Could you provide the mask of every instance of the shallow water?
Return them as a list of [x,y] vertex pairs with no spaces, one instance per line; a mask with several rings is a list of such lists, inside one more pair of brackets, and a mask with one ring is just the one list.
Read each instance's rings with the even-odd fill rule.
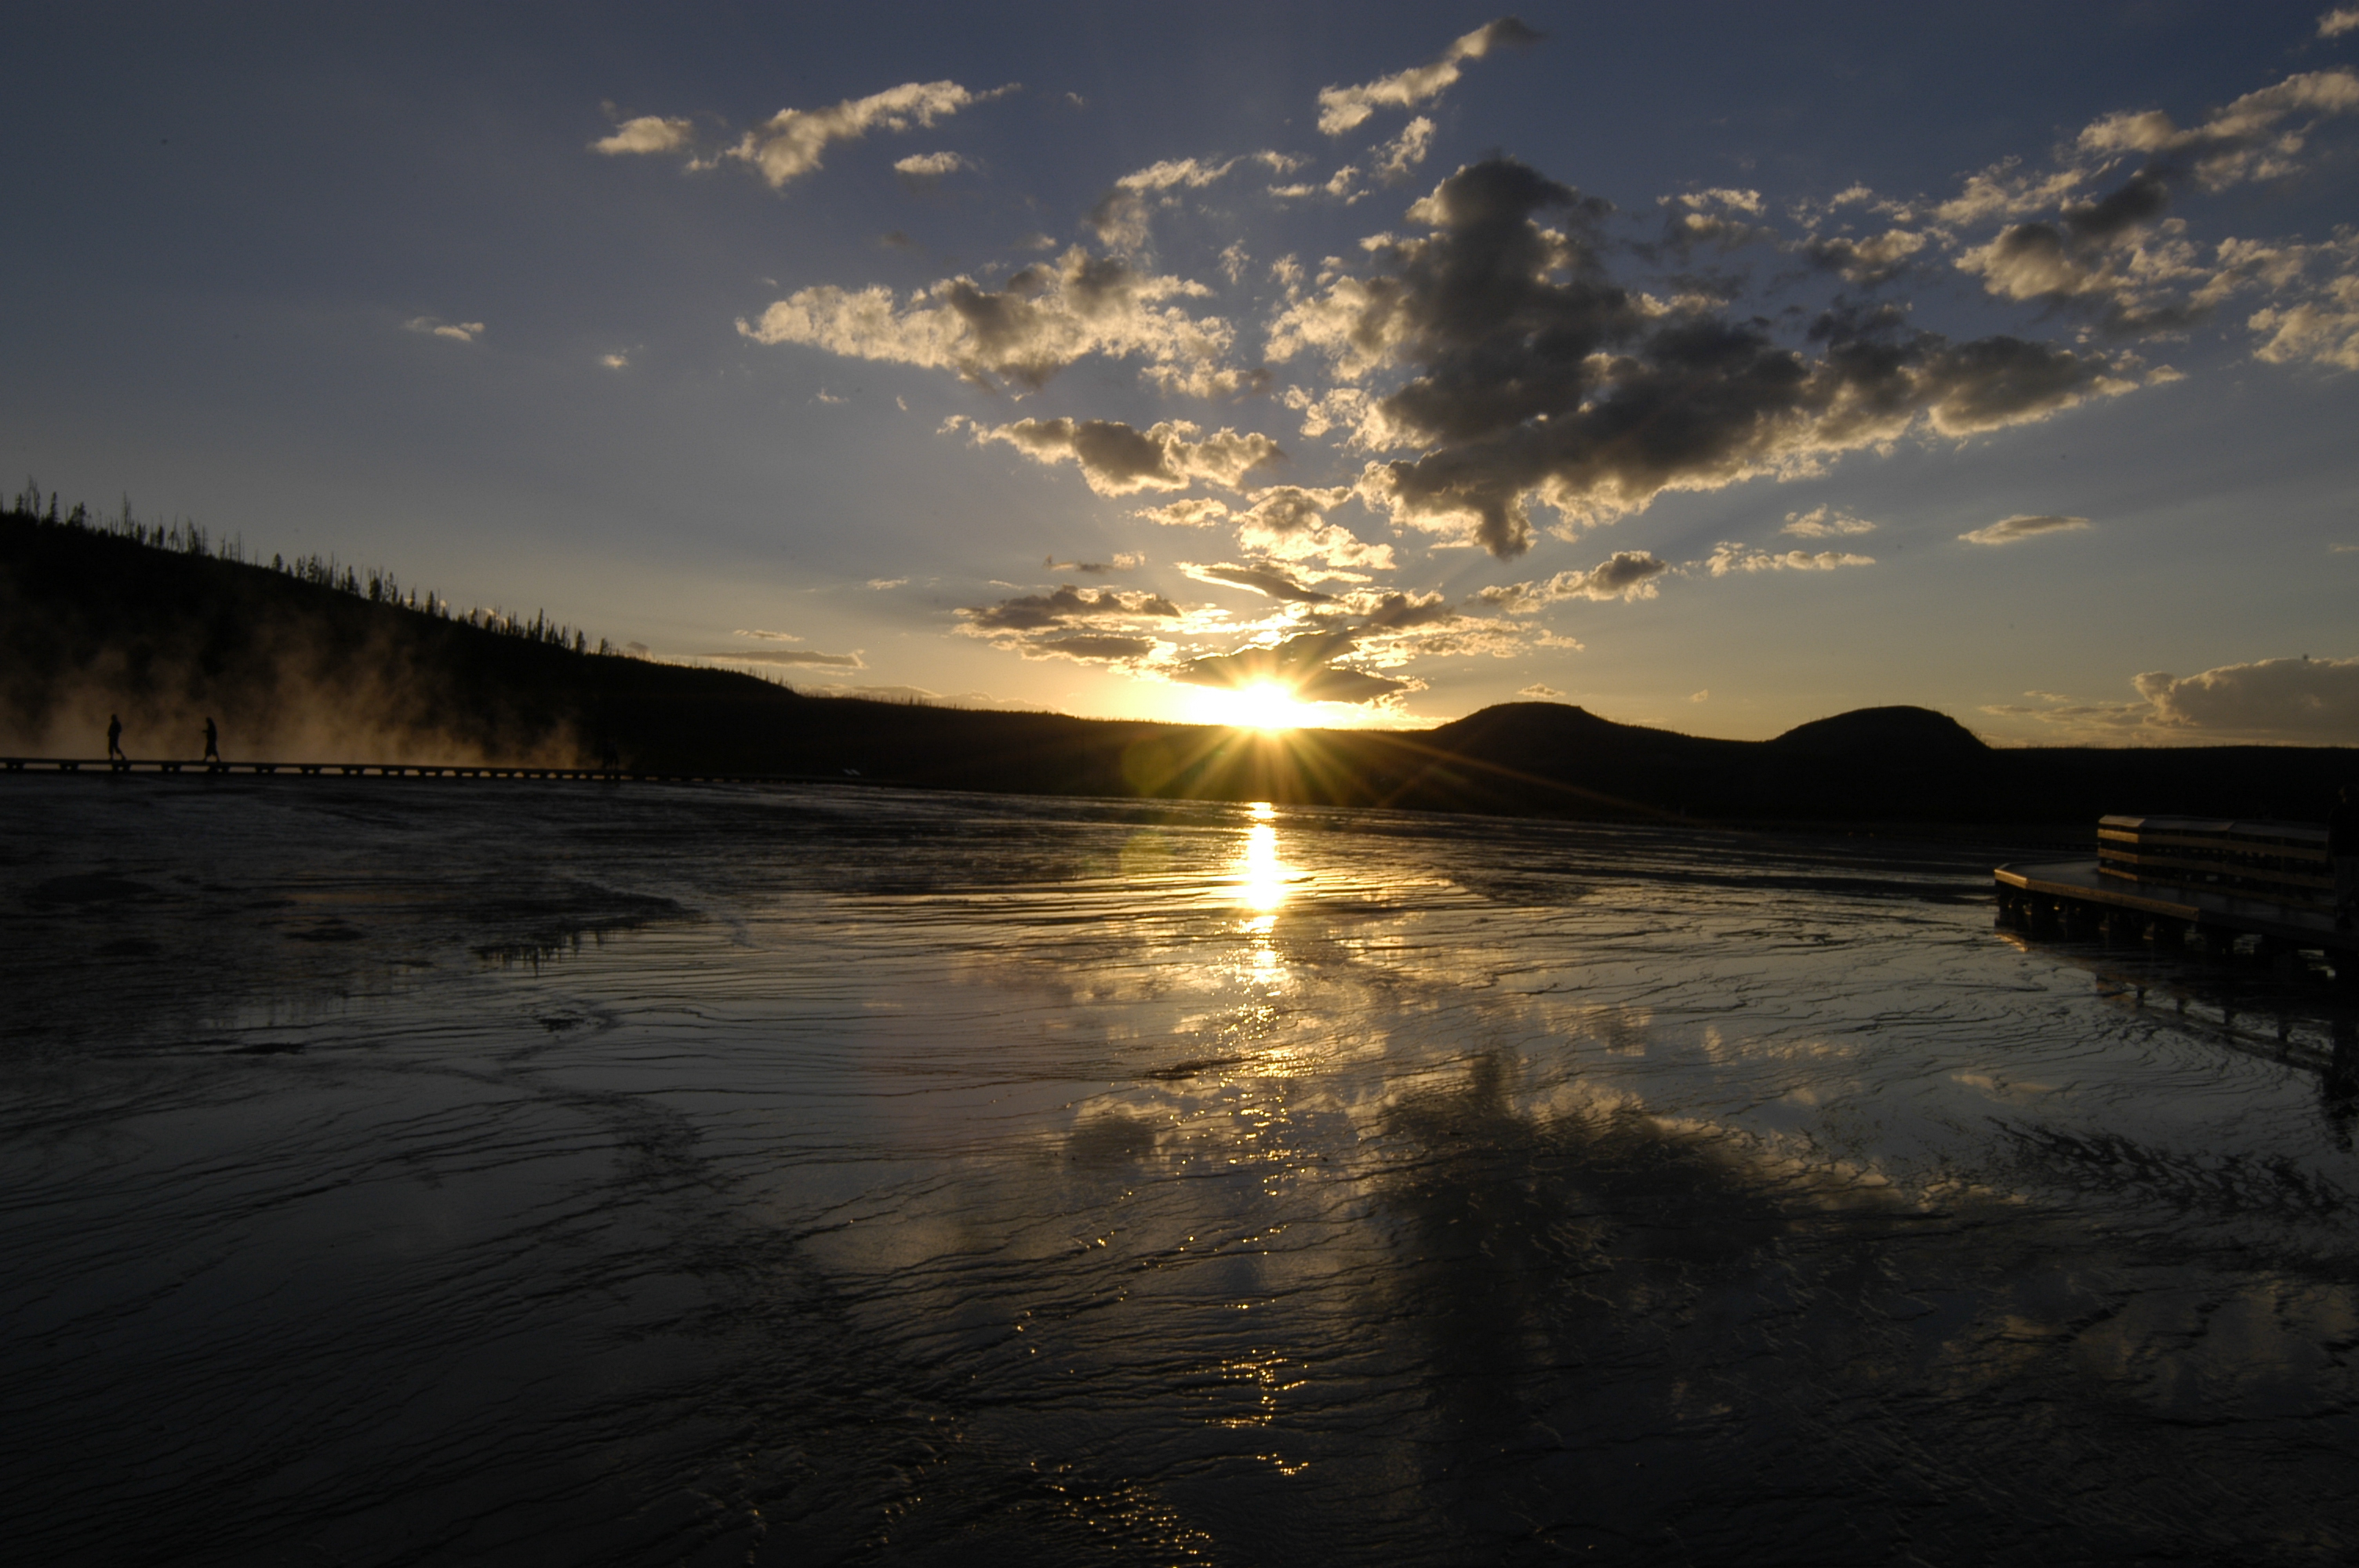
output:
[[1477,1563],[1578,1556],[1658,1562],[2348,1561],[2359,1541],[2354,993],[2314,978],[2089,944],[2027,945],[1993,928],[1986,854],[1967,849],[1364,814],[754,788],[82,778],[0,784],[0,924],[14,998],[0,1039],[0,1535],[23,1560],[67,1563]]

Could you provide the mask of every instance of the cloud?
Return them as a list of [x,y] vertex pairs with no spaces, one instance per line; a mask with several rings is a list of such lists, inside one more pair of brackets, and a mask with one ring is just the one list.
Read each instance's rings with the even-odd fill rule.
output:
[[1569,694],[1539,682],[1517,689],[1516,696],[1538,700],[1560,701]]
[[1254,491],[1249,510],[1234,514],[1237,540],[1243,548],[1277,559],[1295,561],[1315,559],[1333,568],[1357,567],[1389,571],[1395,563],[1390,545],[1364,543],[1347,529],[1326,521],[1326,514],[1353,497],[1352,487],[1316,489],[1288,485]]
[[648,115],[621,121],[611,135],[589,144],[589,149],[608,156],[668,153],[687,146],[692,138],[692,124],[688,119]]
[[1154,633],[1177,622],[1182,615],[1178,606],[1155,592],[1080,589],[1068,584],[1044,594],[1022,595],[996,604],[959,609],[960,631],[1028,659],[1065,658],[1073,662],[1136,665],[1156,658],[1169,648]]
[[1240,490],[1245,473],[1285,456],[1271,438],[1223,428],[1204,438],[1199,427],[1184,421],[1166,421],[1141,432],[1122,422],[1060,418],[1046,420],[1027,419],[995,428],[954,415],[942,429],[970,428],[975,444],[1003,443],[1042,463],[1076,462],[1091,489],[1101,495],[1116,496],[1149,490],[1177,491],[1200,482]]
[[737,630],[734,634],[742,637],[757,640],[793,643],[804,641],[800,635],[768,630]]
[[1104,575],[1116,571],[1133,570],[1144,564],[1145,556],[1134,553],[1118,553],[1108,562],[1057,561],[1053,555],[1044,558],[1044,570],[1059,574]]
[[2339,7],[2324,14],[2318,20],[2317,36],[2322,38],[2332,38],[2359,28],[2359,7]]
[[738,321],[739,332],[764,344],[801,343],[849,357],[952,370],[972,382],[1037,391],[1060,371],[1089,355],[1145,360],[1144,374],[1169,390],[1206,396],[1248,390],[1266,378],[1258,372],[1222,366],[1234,343],[1234,330],[1220,317],[1191,317],[1174,301],[1210,294],[1202,284],[1143,272],[1118,257],[1098,257],[1075,245],[1054,263],[1035,264],[1013,274],[999,290],[985,289],[963,275],[914,292],[905,304],[883,286],[851,291],[832,285],[806,288],[770,305],[755,322]]
[[951,150],[908,156],[896,161],[893,167],[907,185],[916,189],[929,189],[951,173],[977,167],[973,160]]
[[1234,158],[1212,165],[1193,157],[1182,159],[1167,159],[1117,178],[1116,189],[1144,192],[1164,191],[1175,188],[1203,188],[1225,177],[1243,159]]
[[1708,688],[1700,690],[1690,695],[1688,700],[1693,703],[1701,703],[1709,699],[1710,692]]
[[708,654],[709,658],[734,663],[787,666],[810,666],[853,669],[866,668],[859,653],[835,654],[808,650],[785,649],[772,650],[741,650],[734,649]]
[[[2249,242],[2225,241],[2211,255],[2183,236],[2184,223],[2170,214],[2177,199],[2190,188],[2212,192],[2298,172],[2313,125],[2325,118],[2359,113],[2359,73],[2339,69],[2297,74],[2234,100],[2192,127],[2182,127],[2160,109],[2117,113],[2093,121],[2078,134],[2062,168],[2039,176],[2019,174],[2007,163],[1972,178],[1961,196],[1934,210],[1940,222],[1961,224],[2043,211],[2047,216],[2011,224],[1985,242],[1962,250],[1954,263],[2001,298],[2081,306],[2099,313],[2108,330],[2124,332],[2177,330],[2205,315],[2235,289],[2267,280],[2239,261]],[[2083,200],[2077,195],[2126,159],[2136,165],[2103,193]]]
[[1513,16],[1502,17],[1458,38],[1435,61],[1358,86],[1323,88],[1318,95],[1320,130],[1330,136],[1340,135],[1364,123],[1378,108],[1410,107],[1434,98],[1460,80],[1464,62],[1484,58],[1495,47],[1529,45],[1543,37]]
[[485,330],[484,322],[447,322],[430,316],[419,316],[404,322],[405,330],[460,342],[472,343],[479,340]]
[[2268,338],[2254,352],[2262,361],[2278,363],[2305,361],[2347,370],[2359,370],[2359,272],[2332,278],[2310,298],[2294,304],[2263,308],[2247,319],[2247,328]]
[[1207,527],[1225,524],[1233,514],[1224,503],[1216,500],[1191,498],[1173,502],[1159,507],[1139,509],[1135,515],[1169,526]]
[[2055,532],[2086,530],[2093,524],[2085,517],[2050,514],[2016,514],[1958,536],[1961,540],[1984,546],[1997,546]]
[[1178,605],[1160,594],[1108,587],[1075,587],[1068,582],[1049,594],[1029,594],[958,610],[959,631],[1024,658],[1067,658],[1082,665],[1143,665],[1171,650],[1158,635],[1183,619]]
[[1806,513],[1789,513],[1779,533],[1796,536],[1812,538],[1854,535],[1875,531],[1877,524],[1826,505],[1822,505]]
[[[1470,541],[1506,559],[1530,548],[1532,502],[1553,508],[1571,525],[1608,522],[1670,490],[1712,490],[1761,475],[1789,478],[1821,471],[1829,457],[1918,434],[1954,438],[2028,421],[2131,387],[2109,359],[1999,335],[1963,342],[1909,327],[1897,309],[1829,311],[1811,328],[1817,357],[1777,342],[1762,320],[1734,320],[1701,308],[1657,310],[1607,276],[1597,226],[1608,208],[1510,159],[1462,168],[1408,211],[1427,237],[1381,243],[1374,253],[1393,270],[1365,278],[1340,276],[1288,307],[1270,333],[1272,359],[1322,352],[1345,382],[1406,368],[1407,380],[1359,406],[1352,441],[1367,449],[1419,449],[1417,457],[1367,464],[1360,496],[1400,524]],[[1562,227],[1544,227],[1537,214],[1559,214]]]
[[906,83],[861,99],[851,99],[820,110],[784,109],[745,135],[725,155],[750,164],[774,190],[820,168],[824,150],[833,142],[858,139],[873,129],[905,131],[914,126],[928,127],[962,109],[1017,91],[1014,84],[978,95],[952,81]]
[[1396,184],[1408,178],[1415,167],[1422,162],[1428,155],[1436,128],[1434,122],[1421,115],[1411,119],[1397,137],[1371,150],[1377,157],[1375,171],[1378,178],[1388,184]]
[[1203,582],[1237,587],[1278,600],[1305,604],[1328,604],[1336,602],[1336,597],[1306,586],[1278,568],[1228,565],[1201,565],[1184,562],[1180,568],[1190,578]]
[[[1120,177],[1086,220],[1102,243],[1116,252],[1136,253],[1147,245],[1150,208],[1176,206],[1180,190],[1201,189],[1221,180],[1242,163],[1258,163],[1278,174],[1288,173],[1304,160],[1275,151],[1265,150],[1213,163],[1193,157],[1164,160]],[[1233,283],[1238,275],[1226,252],[1223,260]]]
[[1238,688],[1269,682],[1286,687],[1299,700],[1367,704],[1411,688],[1413,683],[1334,664],[1353,652],[1355,641],[1349,633],[1305,633],[1288,638],[1273,645],[1250,647],[1223,654],[1204,655],[1180,663],[1170,671],[1170,679],[1181,684]]
[[2150,707],[2147,724],[2178,731],[2199,730],[2316,744],[2359,744],[2359,657],[2315,659],[2304,657],[2270,659],[2218,667],[2184,678],[2158,671],[2135,676],[2136,687]]
[[1616,599],[1631,601],[1656,597],[1658,589],[1654,579],[1669,569],[1669,564],[1645,551],[1619,551],[1589,571],[1569,570],[1538,581],[1484,588],[1476,598],[1510,614],[1528,614],[1552,603],[1576,599],[1603,601]]
[[1030,632],[1078,625],[1129,624],[1138,620],[1177,619],[1181,612],[1170,600],[1150,591],[1080,589],[1065,584],[1049,593],[1021,596],[990,606],[962,608],[957,612],[969,627],[982,633]]
[[1798,549],[1780,553],[1756,550],[1731,541],[1718,544],[1710,557],[1699,564],[1715,578],[1737,572],[1751,573],[1779,570],[1826,570],[1875,564],[1872,557],[1835,551],[1807,552]]
[[1886,282],[1907,269],[1916,255],[1930,243],[1926,233],[1896,228],[1862,240],[1842,235],[1816,238],[1805,243],[1801,249],[1814,265],[1841,276],[1848,282],[1864,287]]
[[630,362],[628,350],[602,354],[598,362],[609,369],[620,370],[627,368]]
[[2102,157],[2128,152],[2180,155],[2178,163],[2148,166],[2139,174],[2158,178],[2185,168],[2207,189],[2218,189],[2233,184],[2292,172],[2291,156],[2302,150],[2302,135],[2278,134],[2283,122],[2298,114],[2335,115],[2359,112],[2359,75],[2345,68],[2291,75],[2282,81],[2241,96],[2197,126],[2181,129],[2162,111],[2115,114],[2092,123],[2081,132],[2077,145],[2082,151]]

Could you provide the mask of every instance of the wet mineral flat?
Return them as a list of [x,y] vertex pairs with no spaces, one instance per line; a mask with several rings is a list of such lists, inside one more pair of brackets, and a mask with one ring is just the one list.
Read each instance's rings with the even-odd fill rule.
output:
[[1661,1562],[2348,1561],[2359,1545],[2354,1019],[2344,992],[2288,974],[1995,932],[1987,849],[1321,812],[766,788],[21,776],[0,784],[0,940],[9,957],[0,1132],[0,1540],[38,1563],[1489,1563],[1590,1554]]

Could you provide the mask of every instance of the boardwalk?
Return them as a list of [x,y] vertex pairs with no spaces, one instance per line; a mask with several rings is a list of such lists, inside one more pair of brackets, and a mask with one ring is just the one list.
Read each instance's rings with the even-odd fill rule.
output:
[[2309,951],[2322,955],[2342,982],[2359,982],[2359,933],[2335,924],[2326,830],[2316,824],[2163,816],[2110,816],[2099,821],[2095,860],[1998,867],[1994,871],[2002,920],[2039,935],[2052,931],[2135,937],[2227,955],[2247,943],[2259,957],[2291,960]]

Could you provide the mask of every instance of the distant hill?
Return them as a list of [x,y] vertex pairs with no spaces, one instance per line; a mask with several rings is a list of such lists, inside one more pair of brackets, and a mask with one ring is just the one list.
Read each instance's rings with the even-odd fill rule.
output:
[[194,756],[203,718],[217,719],[228,755],[284,760],[594,763],[610,744],[635,771],[794,773],[1018,793],[1277,801],[1574,817],[1954,822],[2089,820],[2107,811],[2321,817],[2336,783],[2359,775],[2354,749],[1992,750],[1948,716],[1908,706],[1864,709],[1807,723],[1767,742],[1721,741],[1617,723],[1566,704],[1502,704],[1422,732],[1305,730],[1282,738],[1204,727],[810,697],[745,675],[590,651],[588,640],[536,622],[489,627],[394,600],[389,586],[310,562],[292,570],[223,559],[183,535],[178,548],[38,516],[22,506],[0,516],[0,753],[99,755],[108,713],[121,714],[133,754]]

